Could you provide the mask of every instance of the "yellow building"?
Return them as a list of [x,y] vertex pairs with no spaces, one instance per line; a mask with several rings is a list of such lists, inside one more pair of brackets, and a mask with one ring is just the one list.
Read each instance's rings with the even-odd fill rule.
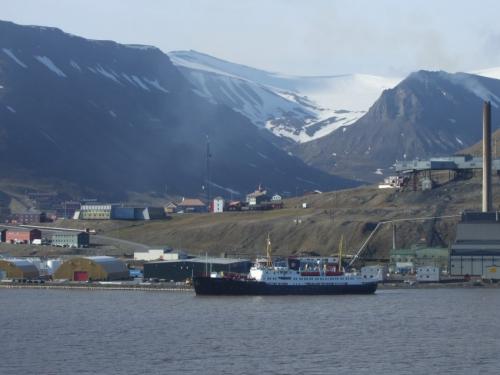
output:
[[77,257],[66,260],[62,264],[53,275],[53,279],[65,279],[73,281],[104,281],[125,280],[129,278],[129,270],[124,262],[116,258],[105,256],[94,256],[92,257]]
[[0,278],[13,279],[38,279],[40,275],[39,276],[39,271],[36,266],[32,263],[26,260],[20,259],[0,259],[0,274],[4,275]]

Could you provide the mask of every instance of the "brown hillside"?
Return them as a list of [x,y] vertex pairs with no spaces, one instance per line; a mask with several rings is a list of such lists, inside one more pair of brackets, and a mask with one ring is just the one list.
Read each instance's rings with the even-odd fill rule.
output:
[[[287,200],[284,209],[265,212],[241,212],[217,214],[178,214],[168,221],[134,223],[120,222],[85,223],[66,220],[66,225],[81,226],[93,226],[102,230],[102,234],[147,244],[153,247],[168,246],[184,249],[191,253],[217,255],[225,251],[230,256],[252,256],[264,253],[267,233],[271,235],[274,253],[283,255],[296,254],[302,251],[313,251],[323,254],[336,253],[341,234],[346,239],[349,253],[356,252],[379,221],[459,214],[464,209],[479,209],[481,203],[479,178],[466,181],[452,182],[428,192],[398,192],[391,190],[380,190],[374,187],[367,187],[328,193]],[[410,221],[397,223],[397,247],[406,247],[424,238],[428,245],[447,246],[454,240],[457,217],[442,220]],[[366,256],[377,259],[386,258],[392,245],[392,226],[385,224],[370,242]],[[499,177],[494,177],[495,208],[500,202]],[[304,201],[309,205],[307,209],[299,208]]]

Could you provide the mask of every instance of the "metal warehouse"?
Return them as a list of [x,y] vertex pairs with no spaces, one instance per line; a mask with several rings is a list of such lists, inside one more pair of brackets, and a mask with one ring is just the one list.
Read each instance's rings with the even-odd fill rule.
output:
[[495,265],[500,265],[500,212],[476,212],[472,213],[463,213],[461,222],[457,226],[456,242],[451,246],[450,263],[450,267],[451,275],[462,276],[466,275],[473,276],[481,276],[485,274],[486,268]]
[[129,278],[129,270],[124,262],[116,258],[105,256],[93,256],[91,257],[77,257],[66,260],[62,264],[53,275],[53,279],[65,279],[75,281],[105,281],[124,280]]
[[20,259],[0,259],[0,279],[6,278],[9,279],[38,279],[40,275],[39,276],[39,271],[36,266],[32,263],[26,260]]
[[73,232],[65,232],[63,233],[57,233],[52,236],[52,245],[56,246],[67,247],[79,248],[84,247],[89,247],[89,234],[85,232],[79,232],[81,233]]
[[145,263],[144,266],[144,278],[149,279],[163,279],[169,281],[184,281],[195,276],[201,275],[212,272],[223,272],[248,273],[251,266],[250,260],[241,259],[219,258],[202,258],[197,258],[173,260]]

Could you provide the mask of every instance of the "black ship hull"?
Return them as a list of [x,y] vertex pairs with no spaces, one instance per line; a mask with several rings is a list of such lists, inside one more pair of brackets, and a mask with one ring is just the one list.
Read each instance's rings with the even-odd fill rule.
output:
[[262,282],[247,280],[224,278],[194,277],[193,283],[195,291],[197,295],[324,295],[347,294],[373,294],[377,288],[377,282],[364,283],[359,285],[351,284],[323,285],[273,285]]

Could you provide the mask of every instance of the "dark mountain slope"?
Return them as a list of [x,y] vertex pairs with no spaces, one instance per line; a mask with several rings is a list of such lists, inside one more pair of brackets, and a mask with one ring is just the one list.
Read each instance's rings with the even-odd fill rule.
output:
[[122,45],[107,41],[93,41],[69,35],[57,29],[20,26],[7,22],[0,22],[0,166],[5,176],[21,170],[32,178],[60,179],[97,190],[105,195],[123,198],[127,191],[164,191],[167,185],[170,193],[185,194],[198,194],[205,178],[205,139],[210,136],[212,151],[212,181],[220,186],[242,192],[249,191],[260,181],[276,191],[313,188],[328,189],[352,186],[352,182],[317,171],[276,147],[243,117],[226,107],[214,105],[193,93],[191,86],[171,63],[167,56],[154,47]]

